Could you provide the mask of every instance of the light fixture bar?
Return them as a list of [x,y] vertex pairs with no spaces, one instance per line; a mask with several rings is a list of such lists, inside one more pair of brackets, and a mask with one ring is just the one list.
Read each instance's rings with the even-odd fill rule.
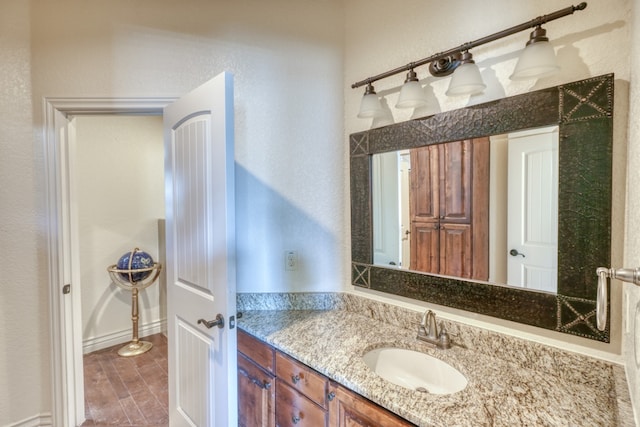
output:
[[[443,61],[443,65],[446,69],[446,64],[455,61],[460,54],[473,48],[531,28],[540,26],[548,22],[570,15],[579,10],[584,10],[587,6],[587,2],[583,2],[575,6],[571,6],[536,18],[532,20],[470,42],[465,43],[457,47],[433,55],[422,59],[368,78],[357,82],[351,85],[352,88],[357,88],[400,73],[405,72],[420,66],[438,61]],[[441,75],[449,74],[452,71],[444,71]]]

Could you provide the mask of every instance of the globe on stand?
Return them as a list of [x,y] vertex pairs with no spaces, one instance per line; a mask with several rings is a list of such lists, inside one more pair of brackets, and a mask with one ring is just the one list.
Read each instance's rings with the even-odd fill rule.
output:
[[119,287],[125,290],[132,292],[132,341],[119,350],[118,354],[125,357],[134,356],[144,353],[152,348],[152,343],[138,340],[138,323],[139,319],[138,298],[139,291],[153,284],[160,274],[161,270],[161,264],[154,262],[151,256],[145,252],[136,248],[125,254],[118,260],[117,264],[111,265],[107,269],[113,282]]

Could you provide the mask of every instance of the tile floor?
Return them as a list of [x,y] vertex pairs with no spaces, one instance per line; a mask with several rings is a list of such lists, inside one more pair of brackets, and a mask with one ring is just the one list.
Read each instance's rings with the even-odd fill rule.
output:
[[143,426],[168,427],[168,384],[167,339],[163,334],[156,334],[142,339],[153,343],[152,349],[141,355],[133,357],[121,357],[116,353],[123,345],[119,345],[84,355],[85,399],[86,420],[82,426]]

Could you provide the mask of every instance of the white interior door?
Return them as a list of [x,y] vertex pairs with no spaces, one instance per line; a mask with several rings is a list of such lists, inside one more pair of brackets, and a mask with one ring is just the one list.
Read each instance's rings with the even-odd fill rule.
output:
[[508,150],[508,225],[507,284],[552,292],[557,291],[557,243],[558,183],[558,127],[529,130],[509,135]]
[[377,154],[373,156],[373,208],[373,226],[374,264],[397,266],[401,263],[400,256],[400,241],[399,194],[398,155],[394,152]]
[[[166,107],[164,113],[166,194],[167,258],[167,295],[170,426],[228,427],[237,424],[237,382],[235,311],[235,261],[233,113],[233,83],[231,74],[223,73]],[[219,314],[225,326],[207,325],[207,321],[214,321]]]

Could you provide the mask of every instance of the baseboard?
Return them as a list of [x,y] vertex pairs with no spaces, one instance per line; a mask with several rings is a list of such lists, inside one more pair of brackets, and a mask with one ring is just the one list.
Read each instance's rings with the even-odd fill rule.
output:
[[[120,344],[123,344],[131,341],[132,332],[130,328],[129,329],[118,331],[97,337],[94,337],[83,340],[83,353],[85,354]],[[139,337],[142,338],[159,333],[166,333],[166,319],[163,319],[141,325],[139,326]]]
[[52,426],[52,417],[50,413],[46,413],[44,414],[40,414],[26,419],[18,422],[6,425],[5,427],[45,427]]

